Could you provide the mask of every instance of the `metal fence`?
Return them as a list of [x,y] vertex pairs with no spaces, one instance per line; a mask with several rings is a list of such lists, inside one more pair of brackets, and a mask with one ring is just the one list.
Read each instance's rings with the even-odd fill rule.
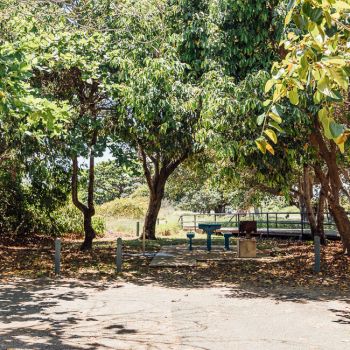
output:
[[[200,213],[186,214],[180,215],[179,222],[183,229],[191,229],[195,230],[198,228],[198,224],[211,222],[214,223],[220,223],[224,229],[224,227],[236,228],[239,226],[239,222],[243,220],[253,220],[257,221],[257,227],[264,230],[267,234],[271,233],[277,229],[300,231],[301,236],[305,233],[310,233],[310,225],[307,219],[306,213],[294,212],[287,212],[283,213],[279,212],[262,212],[260,213],[238,213],[226,214],[228,213],[204,214]],[[333,219],[329,213],[325,213],[324,227],[325,231],[336,233],[338,233]]]

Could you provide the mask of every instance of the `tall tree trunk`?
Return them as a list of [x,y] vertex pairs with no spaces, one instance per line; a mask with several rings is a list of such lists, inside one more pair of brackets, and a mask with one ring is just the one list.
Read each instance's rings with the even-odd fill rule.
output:
[[95,214],[94,201],[94,155],[91,149],[89,160],[89,173],[88,194],[88,198],[87,205],[83,204],[78,198],[78,163],[77,156],[73,156],[72,187],[72,200],[74,205],[81,211],[83,215],[84,229],[84,241],[81,246],[80,250],[84,251],[93,249],[92,248],[93,239],[96,237],[96,234],[92,224],[92,218]]
[[309,166],[305,166],[303,170],[303,175],[302,190],[304,202],[305,204],[307,217],[310,225],[312,239],[316,234],[317,236],[317,224],[313,206],[312,205],[313,189],[313,185]]
[[[149,204],[144,223],[144,230],[146,239],[152,240],[156,239],[156,226],[158,215],[160,210],[166,183],[169,177],[180,164],[189,156],[189,150],[184,150],[183,154],[179,156],[179,158],[172,160],[165,160],[161,161],[160,153],[151,156],[147,156],[145,151],[141,145],[139,145],[139,152],[150,193]],[[148,160],[149,158],[153,166],[153,170],[150,169],[150,165]]]
[[325,245],[326,243],[326,238],[324,228],[324,214],[326,198],[324,190],[323,190],[321,186],[321,190],[319,196],[317,211],[317,226],[316,233],[314,233],[320,237],[321,244]]
[[145,233],[146,238],[152,240],[157,239],[155,234],[158,215],[160,210],[162,201],[164,195],[165,181],[163,185],[155,185],[150,195],[149,204],[145,219],[144,227]]
[[92,220],[93,214],[92,212],[88,210],[83,212],[84,218],[84,235],[85,233],[84,241],[82,244],[80,248],[81,251],[91,250],[92,248],[93,240],[96,236],[96,234],[92,224]]
[[215,207],[214,212],[217,213],[225,213],[226,205],[227,204],[219,204]]
[[326,141],[320,131],[320,126],[318,121],[316,118],[314,131],[311,135],[311,141],[318,150],[320,156],[327,166],[327,174],[324,173],[320,164],[315,164],[314,166],[315,172],[321,184],[328,201],[329,208],[333,216],[339,233],[342,239],[344,250],[350,256],[350,221],[345,211],[340,202],[340,193],[342,189],[342,184],[340,174],[340,169],[337,163],[337,156],[336,158],[337,146],[331,139]]

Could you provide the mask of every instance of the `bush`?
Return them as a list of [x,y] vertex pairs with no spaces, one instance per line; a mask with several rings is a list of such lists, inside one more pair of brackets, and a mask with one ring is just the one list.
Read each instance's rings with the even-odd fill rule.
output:
[[[83,220],[83,215],[73,204],[69,204],[54,212],[53,217],[55,224],[57,233],[63,234],[68,233],[84,233]],[[97,215],[92,218],[93,226],[95,230],[97,235],[103,235],[105,231],[105,221],[102,217]]]
[[104,216],[109,216],[129,218],[138,219],[144,217],[147,209],[147,205],[148,199],[144,197],[134,197],[132,198],[122,198],[111,201],[102,205],[97,208],[98,214]]
[[182,230],[179,224],[177,223],[162,223],[156,227],[156,231],[157,235],[161,236],[165,236],[165,237],[169,236],[173,236],[179,234]]

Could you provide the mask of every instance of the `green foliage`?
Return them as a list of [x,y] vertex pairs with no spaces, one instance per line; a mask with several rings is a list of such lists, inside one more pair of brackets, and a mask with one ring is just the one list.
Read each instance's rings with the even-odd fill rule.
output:
[[66,181],[64,171],[61,167],[60,172],[61,179],[55,178],[54,174],[58,174],[58,163],[55,169],[52,174],[49,170],[55,167],[42,160],[40,164],[33,156],[29,165],[26,165],[18,154],[16,164],[13,158],[5,160],[1,163],[0,174],[0,192],[3,199],[0,206],[0,230],[1,234],[8,235],[22,236],[34,233],[42,233],[53,234],[57,232],[52,214],[56,209],[66,201],[67,188],[63,185]]
[[[95,203],[99,205],[123,197],[127,197],[133,193],[135,189],[139,187],[143,180],[140,176],[141,174],[140,164],[136,163],[120,164],[114,161],[105,161],[97,164],[95,168],[95,184],[94,191]],[[84,170],[81,180],[84,188],[86,187],[88,172]],[[87,202],[87,195],[86,191],[81,191],[80,197],[83,202]]]
[[[68,234],[79,234],[83,235],[84,230],[83,223],[83,215],[73,204],[69,203],[69,204],[62,207],[58,210],[54,212],[52,216],[57,234],[61,235]],[[104,234],[106,228],[105,219],[100,216],[94,216],[92,220],[93,227],[96,233],[101,236]]]
[[180,156],[185,149],[191,150],[194,143],[193,136],[198,118],[196,111],[198,104],[197,89],[183,82],[185,70],[185,66],[174,57],[167,57],[145,59],[142,65],[130,70],[130,76],[124,84],[119,86],[121,99],[120,118],[117,123],[117,128],[126,141],[137,147],[142,146],[147,153],[162,152],[165,159],[171,159]]
[[139,219],[144,217],[146,212],[148,201],[147,197],[135,197],[133,198],[124,198],[116,199],[110,202],[102,204],[102,205],[97,207],[97,213],[102,216],[109,216]]
[[[347,97],[350,71],[349,58],[350,29],[349,24],[350,1],[328,0],[323,1],[311,0],[297,0],[289,2],[289,11],[285,20],[286,32],[282,42],[287,52],[286,57],[281,61],[274,64],[272,71],[272,78],[266,83],[265,92],[272,91],[272,100],[266,101],[269,106],[265,117],[274,119],[276,115],[272,110],[278,108],[278,104],[288,99],[292,105],[297,105],[300,109],[308,111],[312,120],[318,111],[318,118],[323,128],[325,137],[332,140],[338,145],[340,151],[344,152],[344,146],[349,134],[348,129],[337,110],[343,108],[343,97]],[[266,138],[262,137],[257,140],[260,145],[267,144]],[[284,115],[277,115],[281,119]],[[277,141],[275,136],[273,142]]]

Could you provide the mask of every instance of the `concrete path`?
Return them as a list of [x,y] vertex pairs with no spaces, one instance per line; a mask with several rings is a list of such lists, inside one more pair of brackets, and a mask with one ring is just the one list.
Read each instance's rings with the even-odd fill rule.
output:
[[197,261],[208,261],[233,260],[237,255],[236,251],[236,247],[226,252],[223,246],[212,246],[212,250],[208,252],[206,247],[202,246],[194,246],[192,251],[189,250],[187,245],[171,245],[161,247],[161,249],[152,260],[149,267],[176,267],[185,266],[192,267],[196,265]]
[[237,247],[232,245],[230,250],[225,250],[223,246],[212,245],[212,249],[209,253],[206,246],[194,246],[192,251],[189,250],[187,245],[171,245],[161,247],[161,249],[155,256],[150,263],[150,267],[184,267],[182,266],[192,267],[196,266],[197,262],[220,261],[246,260],[253,260],[272,261],[281,260],[282,257],[272,257],[265,253],[258,250],[256,258],[238,258],[237,253]]
[[300,296],[292,295],[285,300],[275,297],[262,298],[243,290],[225,287],[216,287],[205,289],[173,289],[150,285],[140,285],[116,283],[85,283],[72,280],[66,281],[42,281],[13,280],[0,283],[0,348],[67,350],[88,349],[228,349],[251,350],[270,349],[314,349],[350,349],[350,305],[347,300],[319,301],[308,300]]

